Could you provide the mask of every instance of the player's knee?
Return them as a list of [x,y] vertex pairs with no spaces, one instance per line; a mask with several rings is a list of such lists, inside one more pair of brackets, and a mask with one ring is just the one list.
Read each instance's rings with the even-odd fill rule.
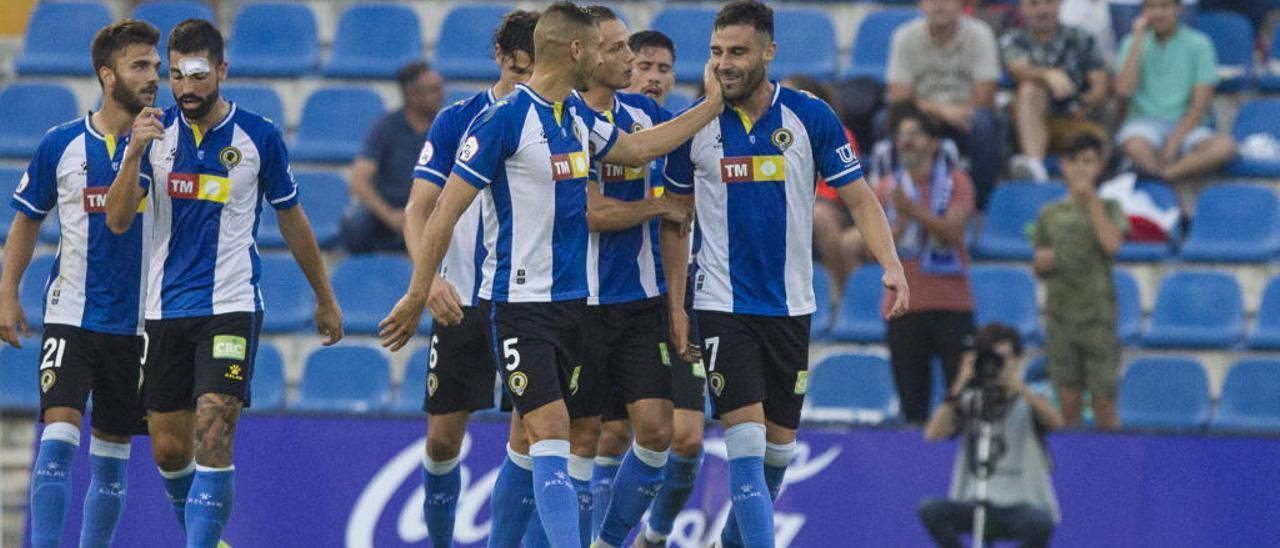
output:
[[703,437],[701,429],[694,430],[677,430],[673,435],[671,447],[671,451],[675,454],[685,458],[693,458],[697,456],[701,453],[703,445]]
[[151,438],[152,455],[157,465],[163,470],[179,470],[189,465],[193,457],[193,450],[189,442],[177,436],[152,433]]
[[462,437],[451,432],[439,432],[433,431],[429,433],[426,444],[426,451],[428,456],[433,460],[438,462],[450,460],[458,456],[461,447]]
[[602,431],[597,447],[597,455],[612,457],[621,457],[626,451],[630,441],[630,436],[628,431],[621,421],[611,421],[606,423]]
[[635,435],[636,441],[640,446],[657,451],[664,451],[669,448],[672,440],[672,427],[670,422],[654,418],[645,418],[635,422]]

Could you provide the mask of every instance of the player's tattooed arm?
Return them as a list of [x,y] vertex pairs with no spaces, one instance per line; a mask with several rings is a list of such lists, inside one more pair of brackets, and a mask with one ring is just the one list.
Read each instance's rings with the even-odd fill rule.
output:
[[242,406],[242,402],[234,396],[212,393],[205,393],[198,397],[196,415],[195,442],[196,462],[204,466],[222,468],[231,466],[235,431]]
[[130,139],[116,176],[108,190],[106,201],[106,224],[113,233],[121,234],[128,230],[132,224],[139,204],[146,194],[145,188],[138,184],[142,170],[142,162],[146,161],[146,152],[151,141],[163,137],[164,127],[161,121],[162,111],[151,106],[143,109],[134,122]]

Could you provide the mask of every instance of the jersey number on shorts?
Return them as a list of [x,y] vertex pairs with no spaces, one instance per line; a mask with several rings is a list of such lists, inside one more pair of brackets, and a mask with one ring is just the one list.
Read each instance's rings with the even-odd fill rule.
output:
[[44,341],[43,346],[43,356],[40,367],[41,370],[49,368],[57,368],[61,367],[62,362],[65,351],[66,340],[58,338],[49,338]]
[[720,337],[716,336],[714,337],[709,337],[704,340],[704,343],[709,353],[708,364],[708,371],[715,371],[718,349],[720,341]]
[[438,361],[438,354],[437,350],[438,336],[432,334],[429,355],[429,370],[433,370],[436,366]]
[[508,371],[514,371],[519,367],[521,359],[519,352],[513,346],[518,343],[518,338],[513,337],[503,340],[503,360],[509,362],[504,365]]

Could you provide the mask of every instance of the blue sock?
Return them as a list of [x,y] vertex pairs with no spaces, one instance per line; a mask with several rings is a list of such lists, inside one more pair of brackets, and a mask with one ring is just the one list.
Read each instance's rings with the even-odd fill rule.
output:
[[597,456],[594,462],[591,485],[593,504],[591,522],[593,539],[598,536],[603,523],[609,502],[612,498],[613,486],[616,476],[622,462],[620,458]]
[[425,494],[424,503],[424,517],[432,547],[447,548],[453,546],[453,536],[457,505],[461,486],[461,476],[458,457],[448,461],[438,462],[425,457],[423,472]]
[[[773,547],[774,543],[772,505],[764,475],[765,426],[758,423],[742,423],[728,429],[724,434],[729,463],[729,485],[733,511],[744,547]],[[727,546],[732,546],[735,539],[729,537],[727,528],[722,534],[722,542]]]
[[488,543],[489,548],[505,548],[518,546],[535,508],[533,489],[532,459],[528,456],[516,452],[507,445],[507,456],[502,465],[491,495],[491,530]]
[[549,548],[550,544],[542,524],[541,520],[535,513],[531,513],[531,518],[528,523],[523,539],[523,548]]
[[[767,443],[764,461],[764,469],[765,481],[769,491],[771,501],[777,501],[785,478],[785,473],[797,444],[793,441],[787,444],[779,444]],[[734,514],[730,514],[721,537],[728,540],[722,544],[727,548],[735,548],[742,545],[740,534]]]
[[55,422],[44,426],[38,453],[32,472],[30,498],[31,540],[33,548],[55,547],[59,546],[71,494],[72,472],[71,466],[80,438],[80,431],[76,426],[65,422]]
[[185,514],[186,501],[195,475],[196,465],[194,460],[183,469],[172,471],[158,470],[162,477],[164,488],[169,499],[173,510],[177,517],[180,526],[186,533]]
[[578,456],[571,454],[568,460],[568,472],[578,500],[579,518],[578,522],[579,530],[579,538],[582,546],[588,547],[593,539],[592,532],[592,519],[594,504],[591,487],[592,467],[592,458]]
[[[703,456],[701,452],[696,456],[690,459],[671,452],[665,471],[662,486],[651,507],[648,523],[648,529],[664,538],[670,535],[676,518],[685,505],[694,487]],[[653,542],[661,539],[649,537]]]
[[231,516],[234,497],[234,466],[223,468],[212,468],[198,465],[188,497],[185,510],[185,516],[188,548],[212,548],[218,545],[223,531]]
[[569,440],[542,440],[531,445],[530,452],[534,464],[533,477],[534,495],[537,501],[538,513],[551,546],[555,548],[581,547],[577,495],[568,475],[568,459],[570,452]]
[[667,451],[656,451],[645,448],[634,442],[624,458],[614,484],[614,491],[600,535],[600,539],[609,545],[620,546],[625,542],[626,538],[639,521],[650,504],[659,491],[663,478],[663,472],[668,460]]
[[126,443],[111,443],[92,437],[90,448],[91,481],[86,494],[83,511],[84,515],[80,539],[81,548],[110,546],[125,504],[127,489],[127,467],[130,454],[130,445]]

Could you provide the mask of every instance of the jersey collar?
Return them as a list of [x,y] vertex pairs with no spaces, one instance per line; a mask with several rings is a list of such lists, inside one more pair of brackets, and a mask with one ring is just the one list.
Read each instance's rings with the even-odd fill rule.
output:
[[776,80],[769,80],[770,84],[774,86],[774,93],[769,107],[763,115],[753,123],[745,112],[736,107],[726,104],[726,109],[730,109],[739,119],[743,124],[745,132],[749,134],[755,125],[769,116],[777,105],[778,103],[782,86]]
[[217,131],[229,123],[233,118],[237,111],[237,104],[228,100],[229,107],[228,111],[222,120],[211,129],[204,129],[190,123],[179,108],[178,117],[182,124],[191,129],[196,138],[197,147],[201,144],[204,136],[213,133]]

